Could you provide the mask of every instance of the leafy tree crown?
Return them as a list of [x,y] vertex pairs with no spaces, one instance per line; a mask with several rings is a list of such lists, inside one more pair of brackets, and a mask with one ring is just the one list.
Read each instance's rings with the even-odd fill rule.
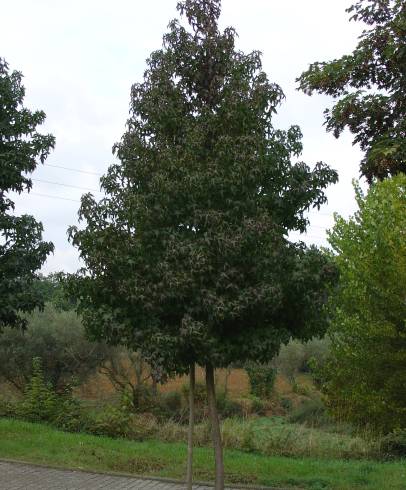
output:
[[150,55],[142,82],[132,85],[130,112],[126,131],[113,150],[119,160],[101,180],[107,197],[98,202],[89,194],[83,197],[79,214],[86,227],[69,229],[71,240],[79,249],[86,268],[70,281],[88,326],[93,333],[111,341],[143,348],[156,361],[175,371],[194,362],[223,366],[237,360],[266,358],[278,349],[281,339],[287,340],[292,334],[310,335],[324,324],[320,312],[325,299],[325,287],[333,274],[327,260],[315,249],[288,242],[287,234],[290,230],[305,231],[307,224],[306,211],[325,202],[324,188],[337,179],[336,173],[320,161],[312,171],[304,162],[291,163],[302,151],[301,131],[296,125],[285,131],[273,128],[272,117],[284,96],[280,86],[270,82],[262,70],[260,52],[246,54],[236,49],[234,28],[219,29],[220,2],[216,0],[187,0],[178,4],[178,9],[188,23],[172,20],[161,48]]
[[7,63],[0,57],[0,330],[4,325],[17,326],[24,326],[26,322],[19,313],[32,311],[36,306],[41,306],[42,301],[36,290],[31,287],[36,276],[35,271],[39,269],[53,249],[53,244],[42,241],[42,224],[29,215],[17,216],[13,213],[14,203],[8,193],[12,191],[19,193],[31,189],[32,182],[28,175],[34,171],[39,162],[44,162],[54,144],[54,137],[50,135],[42,135],[36,131],[37,126],[44,122],[45,114],[41,111],[33,112],[23,106],[25,90],[22,84],[22,73],[15,71],[10,73]]
[[365,155],[361,162],[361,175],[365,176],[370,183],[376,179],[380,180],[406,170],[406,100],[405,96],[406,76],[406,5],[404,0],[360,0],[347,10],[351,15],[351,20],[363,22],[367,26],[360,37],[358,45],[352,53],[330,62],[315,62],[298,79],[300,89],[309,95],[315,92],[327,94],[339,99],[333,107],[325,111],[326,126],[337,138],[347,127],[354,135],[354,144],[359,144]]

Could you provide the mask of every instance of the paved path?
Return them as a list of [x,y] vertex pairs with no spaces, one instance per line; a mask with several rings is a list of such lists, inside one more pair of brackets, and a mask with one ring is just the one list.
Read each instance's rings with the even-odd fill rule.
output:
[[[0,490],[94,490],[98,489],[111,490],[184,490],[186,486],[179,484],[166,482],[155,480],[146,480],[135,478],[120,476],[115,476],[69,470],[61,470],[19,463],[15,463],[0,461]],[[209,490],[209,487],[199,486],[195,486],[195,490]]]

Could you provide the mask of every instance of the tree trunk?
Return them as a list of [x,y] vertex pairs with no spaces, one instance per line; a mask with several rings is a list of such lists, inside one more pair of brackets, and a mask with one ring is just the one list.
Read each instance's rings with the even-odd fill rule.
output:
[[214,376],[214,370],[212,365],[208,364],[206,367],[206,382],[210,419],[211,423],[212,435],[215,457],[215,490],[224,490],[224,473],[223,454],[220,427],[216,403]]
[[224,394],[227,399],[228,396],[228,386],[229,378],[231,374],[232,370],[232,367],[228,366],[230,367],[227,367],[225,377],[224,390]]
[[152,381],[151,388],[153,396],[156,397],[158,396],[158,386],[157,381],[155,377],[152,377]]
[[187,486],[187,490],[192,490],[193,478],[193,443],[194,423],[195,413],[194,415],[195,401],[195,365],[191,363],[190,368],[189,397],[189,418],[188,441],[187,464],[187,475],[186,480]]

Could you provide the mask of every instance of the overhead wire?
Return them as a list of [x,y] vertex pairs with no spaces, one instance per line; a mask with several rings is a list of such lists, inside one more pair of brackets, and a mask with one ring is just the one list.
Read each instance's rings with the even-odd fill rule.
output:
[[64,166],[53,164],[45,163],[42,165],[46,166],[61,169],[69,171],[81,173],[91,175],[102,177],[102,174],[95,172],[78,169]]
[[70,184],[68,184],[57,182],[45,180],[42,179],[32,178],[33,181],[43,183],[61,186],[66,187],[73,188],[81,190],[91,191],[100,193],[102,192],[96,189],[83,187]]
[[[95,172],[83,170],[79,169],[55,164],[45,163],[42,165],[46,166],[65,170],[75,172],[101,177],[103,174]],[[333,213],[326,212],[320,211],[309,211],[307,214],[311,216],[320,216],[333,217]],[[42,182],[47,183],[58,185],[62,185],[77,188],[83,190],[88,190],[96,192],[101,192],[95,189],[83,188],[82,187],[59,183],[57,182],[49,182],[43,181]],[[40,179],[35,179],[31,179],[41,182],[41,181]]]
[[[54,199],[78,203],[82,202],[80,200],[68,198],[60,196],[55,196],[47,194],[39,193],[32,191],[31,191],[29,195],[33,195],[37,197],[41,197],[45,198]],[[302,239],[305,238],[320,240],[325,240],[326,238],[319,235],[315,235],[307,233],[301,234],[298,232],[293,231],[295,232],[290,232],[298,238],[301,237]]]
[[[87,191],[96,192],[102,194],[102,192],[96,189],[84,187],[80,186],[42,179],[32,178],[33,181],[50,185],[54,185]],[[101,174],[94,172],[82,170],[60,165],[44,163],[46,166],[89,175],[101,176]],[[54,199],[78,203],[82,202],[80,200],[59,196],[55,196],[43,193],[31,192],[31,194],[36,196],[50,199]],[[299,237],[320,240],[325,240],[327,237],[308,233],[301,234],[298,232],[291,232]],[[334,214],[320,211],[311,211],[306,214],[310,217],[313,216],[323,216],[332,218]],[[317,225],[309,224],[308,230],[314,229],[327,230],[328,226],[325,227]]]
[[54,196],[46,194],[34,192],[30,192],[30,195],[34,195],[35,196],[48,198],[61,200],[74,202],[79,203],[82,201],[74,199],[73,199],[60,196]]

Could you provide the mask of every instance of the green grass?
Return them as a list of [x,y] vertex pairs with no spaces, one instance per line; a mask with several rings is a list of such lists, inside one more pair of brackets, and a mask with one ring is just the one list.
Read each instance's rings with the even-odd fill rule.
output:
[[[154,441],[138,442],[79,434],[65,433],[44,425],[34,424],[7,419],[0,419],[0,457],[61,467],[102,471],[113,471],[182,479],[184,475],[186,452],[186,446],[181,443],[166,443]],[[332,489],[404,490],[406,486],[406,472],[405,463],[401,461],[384,463],[369,461],[353,461],[305,458],[273,457],[233,450],[225,450],[226,479],[228,483],[246,483],[271,486],[296,487],[315,490]],[[207,448],[197,448],[195,452],[195,477],[201,480],[212,480],[213,464],[212,451]]]
[[[289,423],[285,417],[262,417],[257,419],[250,419],[243,421],[229,419],[224,421],[224,430],[225,442],[229,445],[237,448],[240,441],[234,441],[235,437],[242,436],[250,443],[253,450],[268,455],[274,455],[294,457],[306,457],[340,459],[372,459],[380,454],[377,442],[371,438],[354,435],[329,431],[324,428],[307,427],[301,424]],[[229,435],[230,441],[226,440]]]

